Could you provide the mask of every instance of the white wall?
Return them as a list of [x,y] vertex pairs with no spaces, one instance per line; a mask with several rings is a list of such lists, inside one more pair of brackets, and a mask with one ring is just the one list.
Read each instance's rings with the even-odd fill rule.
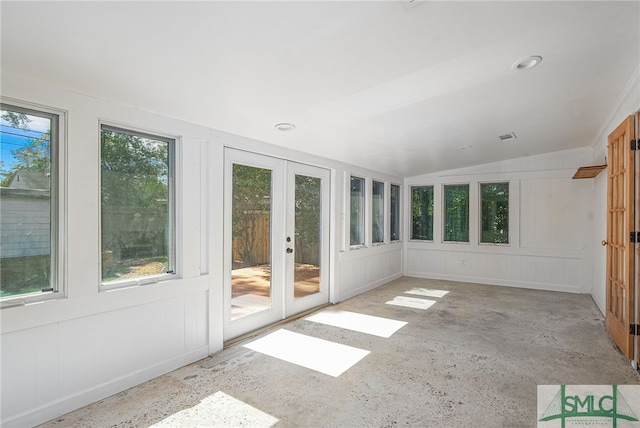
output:
[[[607,204],[607,169],[595,179],[594,197],[592,202],[594,215],[594,233],[591,239],[591,245],[594,250],[593,254],[592,275],[593,280],[590,292],[594,300],[603,314],[605,313],[606,297],[606,247],[600,246],[601,240],[606,240],[607,232],[606,224],[607,220],[606,210]],[[624,119],[640,110],[640,66],[629,81],[625,89],[613,107],[609,116],[592,144],[593,154],[592,165],[606,164],[607,146],[607,137]]]
[[[578,167],[591,165],[592,153],[590,147],[541,155],[433,174],[407,178],[405,192],[408,196],[412,185],[434,185],[434,242],[409,241],[406,246],[406,272],[408,276],[453,280],[568,292],[586,293],[591,290],[592,232],[594,180],[590,179],[571,180]],[[479,182],[509,182],[510,204],[509,231],[510,237],[508,245],[479,244]],[[444,184],[470,184],[470,243],[442,243],[442,188]],[[410,213],[410,200],[406,201],[405,210]],[[410,222],[406,222],[406,234],[410,233]]]
[[[344,247],[348,225],[344,204],[346,176],[355,173],[389,182],[402,183],[401,179],[234,136],[196,125],[83,95],[3,72],[1,84],[4,101],[15,100],[67,111],[67,141],[62,204],[66,209],[65,227],[61,234],[64,265],[64,298],[2,309],[0,313],[1,403],[2,426],[30,426],[43,422],[199,359],[222,349],[223,278],[223,195],[224,147],[229,146],[325,167],[332,171],[331,300],[337,302],[402,275],[402,244],[389,244],[352,251]],[[178,244],[177,255],[180,278],[155,284],[100,292],[100,260],[99,121],[178,137],[177,224]]]

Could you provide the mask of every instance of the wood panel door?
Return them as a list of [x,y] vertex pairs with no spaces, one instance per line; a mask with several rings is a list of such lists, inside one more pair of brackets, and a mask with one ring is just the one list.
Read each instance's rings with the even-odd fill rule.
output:
[[635,275],[634,262],[634,243],[631,237],[635,230],[634,226],[635,206],[635,152],[631,147],[631,142],[635,137],[635,116],[630,116],[608,136],[608,159],[607,246],[606,320],[606,329],[623,354],[633,360],[633,337],[628,330],[634,319],[634,279]]
[[[636,273],[635,302],[636,302],[635,323],[640,325],[640,269],[638,269]],[[640,370],[640,336],[635,337],[636,346],[635,357],[636,369]],[[637,112],[635,120],[635,135],[636,141],[640,140],[640,112]],[[640,197],[636,196],[636,218],[640,213]],[[636,245],[637,250],[636,260],[640,262],[640,245]],[[636,184],[640,181],[636,179]],[[640,171],[636,171],[637,175]],[[636,195],[639,193],[636,190]]]

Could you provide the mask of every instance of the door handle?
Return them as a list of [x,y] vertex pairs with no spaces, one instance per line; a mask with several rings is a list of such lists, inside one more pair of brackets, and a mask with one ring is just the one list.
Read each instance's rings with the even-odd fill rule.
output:
[[287,247],[286,252],[289,254],[293,253],[293,249],[292,248],[288,248]]
[[609,243],[605,240],[602,240],[601,243],[602,246],[605,246]]

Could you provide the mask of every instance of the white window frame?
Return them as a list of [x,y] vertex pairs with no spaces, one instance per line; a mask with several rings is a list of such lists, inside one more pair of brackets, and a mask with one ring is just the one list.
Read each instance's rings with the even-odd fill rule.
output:
[[22,295],[10,296],[0,299],[0,308],[19,306],[37,302],[58,299],[66,297],[66,237],[67,230],[66,221],[66,169],[67,147],[67,111],[4,97],[0,97],[0,102],[3,109],[44,117],[51,119],[51,143],[50,228],[51,232],[50,239],[51,252],[50,275],[51,280],[49,289],[40,293],[31,293]]
[[[170,272],[135,278],[105,282],[102,281],[102,258],[101,256],[98,280],[100,285],[100,291],[106,291],[134,286],[139,286],[171,280],[180,278],[178,230],[178,203],[179,197],[178,190],[178,157],[180,141],[180,137],[160,132],[150,131],[127,125],[103,121],[99,121],[98,136],[100,147],[102,146],[102,130],[107,129],[113,131],[131,134],[139,137],[165,141],[169,144],[169,172],[168,176],[169,186],[169,228],[170,232],[169,243],[168,265],[173,268]],[[100,229],[99,236],[99,242],[100,254],[102,251],[102,209],[100,209],[99,220]],[[101,177],[98,190],[101,198],[102,181]],[[98,165],[100,178],[102,174],[102,167]],[[100,150],[99,162],[102,162],[102,154]]]

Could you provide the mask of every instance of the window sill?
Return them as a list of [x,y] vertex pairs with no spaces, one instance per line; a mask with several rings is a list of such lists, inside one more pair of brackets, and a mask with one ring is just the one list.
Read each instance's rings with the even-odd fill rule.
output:
[[367,245],[362,244],[361,245],[357,245],[351,246],[349,248],[350,251],[363,249],[368,247],[365,246]]
[[101,291],[109,291],[127,289],[125,288],[141,287],[153,284],[170,281],[170,280],[179,279],[178,275],[171,273],[173,274],[160,274],[160,275],[144,277],[136,279],[132,279],[117,281],[113,281],[106,283],[101,283]]
[[49,301],[53,301],[65,298],[65,294],[53,291],[49,291],[35,294],[24,295],[12,297],[8,297],[0,301],[0,309],[6,309],[38,304],[43,303]]

